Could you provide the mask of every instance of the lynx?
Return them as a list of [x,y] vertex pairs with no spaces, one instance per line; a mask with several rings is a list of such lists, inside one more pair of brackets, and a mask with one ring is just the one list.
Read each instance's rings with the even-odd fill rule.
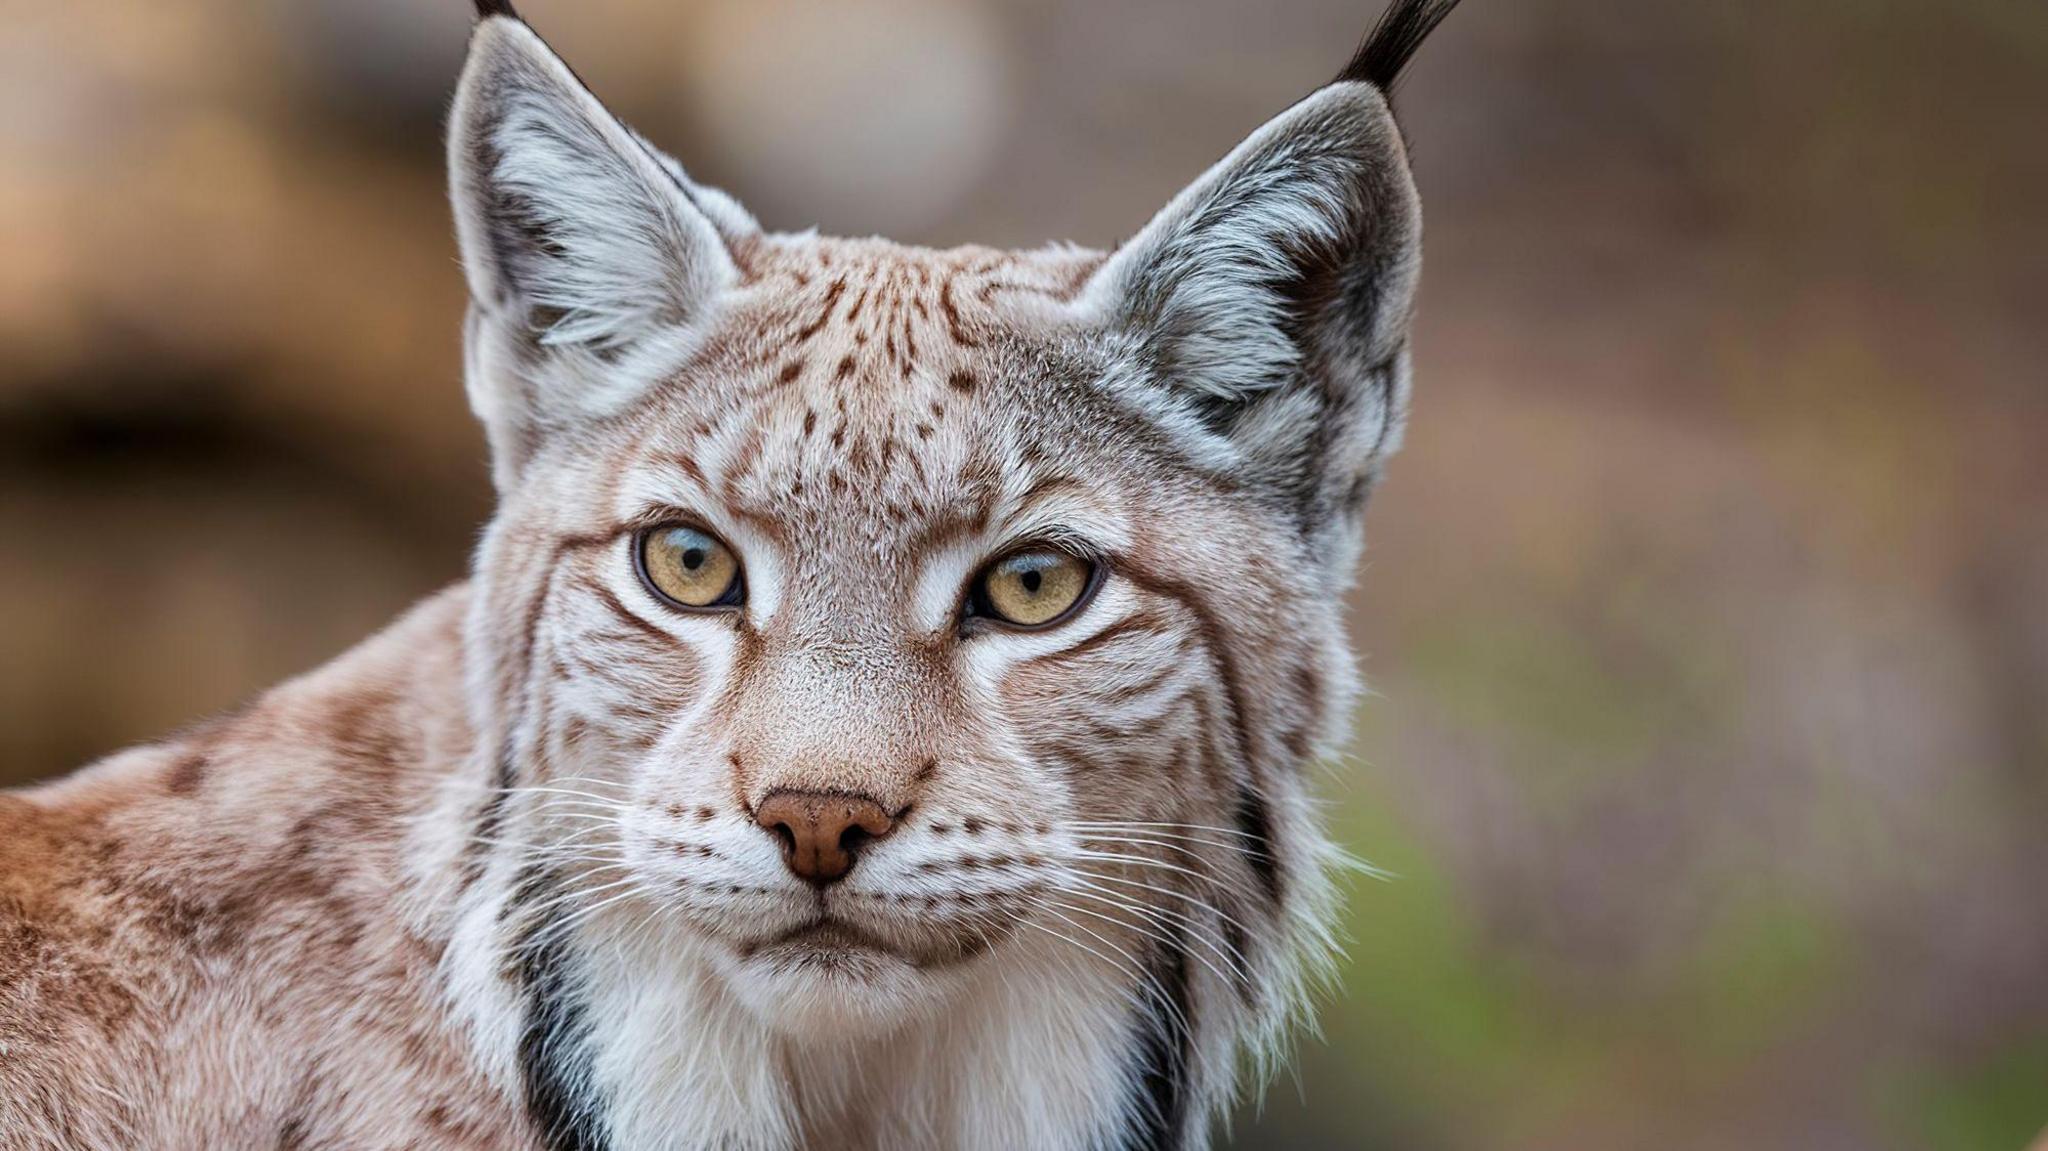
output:
[[0,1144],[8,1148],[1200,1149],[1235,1099],[1269,1075],[1331,965],[1334,849],[1309,788],[1317,758],[1340,744],[1356,683],[1339,603],[1362,545],[1361,511],[1400,435],[1409,392],[1407,327],[1419,269],[1420,209],[1386,92],[1450,3],[1396,0],[1341,75],[1261,127],[1116,251],[945,249],[769,232],[614,118],[506,2],[482,2],[447,133],[452,198],[467,286],[466,389],[487,436],[499,503],[465,583],[429,599],[381,635],[232,715],[0,801]]

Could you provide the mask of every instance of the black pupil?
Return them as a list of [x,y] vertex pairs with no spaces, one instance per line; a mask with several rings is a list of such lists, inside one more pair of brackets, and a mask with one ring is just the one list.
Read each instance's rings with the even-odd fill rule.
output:
[[682,555],[681,562],[686,569],[694,571],[702,566],[706,558],[705,549],[693,547],[685,550]]
[[1019,579],[1020,583],[1026,592],[1035,594],[1040,590],[1043,580],[1042,572],[1032,569],[1020,574]]

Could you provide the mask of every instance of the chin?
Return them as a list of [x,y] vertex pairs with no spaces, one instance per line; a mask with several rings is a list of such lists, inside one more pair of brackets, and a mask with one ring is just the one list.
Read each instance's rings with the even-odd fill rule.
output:
[[768,1028],[794,1039],[841,1041],[885,1036],[935,1008],[944,993],[939,980],[916,959],[850,934],[829,929],[727,950],[717,963],[722,976],[740,1003]]

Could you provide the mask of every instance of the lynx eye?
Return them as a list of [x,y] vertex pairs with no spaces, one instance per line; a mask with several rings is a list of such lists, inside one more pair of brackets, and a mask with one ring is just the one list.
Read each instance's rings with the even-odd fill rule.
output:
[[665,525],[643,531],[636,543],[637,564],[642,580],[657,596],[680,608],[699,609],[733,606],[742,602],[744,590],[738,558],[727,545],[700,529],[683,525]]
[[1051,625],[1069,616],[1093,589],[1097,579],[1097,564],[1050,547],[1016,551],[994,562],[975,579],[969,602],[970,613],[1019,628],[1037,628]]

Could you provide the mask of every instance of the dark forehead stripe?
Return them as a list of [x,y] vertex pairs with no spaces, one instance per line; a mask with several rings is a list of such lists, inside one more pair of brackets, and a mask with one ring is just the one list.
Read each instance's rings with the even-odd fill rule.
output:
[[[693,371],[693,378],[724,381],[745,377],[737,398],[762,400],[799,384],[807,388],[806,402],[815,406],[822,396],[925,384],[940,395],[967,396],[990,383],[993,367],[985,354],[1013,337],[1003,299],[1072,300],[1104,257],[1082,250],[1018,254],[974,247],[937,251],[870,241],[812,241],[799,247],[775,246],[764,257],[776,279],[797,287],[758,295],[748,312],[711,339]],[[929,439],[939,419],[920,422],[913,416],[900,428],[903,439]],[[830,352],[813,354],[812,340],[831,337],[838,346]],[[909,396],[901,396],[900,416],[910,414]]]
[[[959,295],[964,289],[960,281],[988,277],[1001,270],[1028,267],[1015,255],[1006,253],[949,268],[939,282],[939,305],[948,333],[956,344],[964,348],[977,348],[987,343],[984,334],[975,330],[961,307]],[[1075,260],[1063,279],[1048,283],[1028,278],[984,279],[972,289],[972,299],[980,306],[979,314],[986,315],[1000,292],[1038,296],[1056,302],[1070,301],[1080,291],[1103,257],[1098,254],[1089,254],[1087,258]]]
[[979,347],[983,341],[980,336],[969,331],[954,296],[955,276],[950,274],[941,282],[940,295],[940,305],[950,336],[957,345],[967,348]]
[[815,318],[796,333],[795,339],[797,343],[807,342],[818,334],[831,319],[839,300],[846,289],[846,279],[842,276],[834,279],[827,289],[824,299]]

